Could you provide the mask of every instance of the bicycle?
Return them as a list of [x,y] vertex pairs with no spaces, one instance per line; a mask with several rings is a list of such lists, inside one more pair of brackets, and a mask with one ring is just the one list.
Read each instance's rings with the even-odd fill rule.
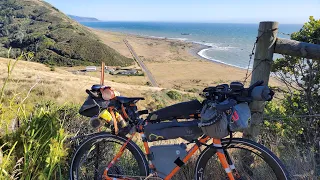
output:
[[[89,116],[100,114],[91,118],[91,124],[99,129],[103,124],[109,128],[111,132],[100,132],[92,134],[80,145],[73,156],[70,168],[70,179],[120,179],[162,179],[167,180],[172,178],[190,159],[197,151],[201,152],[195,164],[194,179],[198,180],[211,179],[289,179],[288,173],[279,158],[268,149],[262,145],[247,139],[233,137],[228,125],[228,132],[231,138],[213,138],[207,135],[204,128],[199,127],[203,106],[199,101],[195,100],[176,104],[151,113],[144,111],[137,111],[136,103],[145,98],[128,98],[120,96],[115,97],[110,94],[110,87],[96,85],[86,92],[90,95],[86,101],[86,108],[82,108],[82,114]],[[226,103],[217,103],[216,108],[223,112],[228,111],[237,104],[250,102],[254,99],[253,90],[260,86],[264,82],[258,82],[245,89],[241,83],[235,83],[206,88],[203,92],[205,99],[212,102],[223,102],[230,100]],[[186,143],[170,145],[149,146],[148,142],[177,138],[180,137],[189,143],[194,145],[186,151]],[[133,141],[136,134],[140,134],[145,152]],[[102,99],[104,88],[108,91],[110,100],[106,101]],[[141,118],[143,114],[148,114],[148,118]],[[270,93],[267,95],[272,98],[274,94]],[[103,116],[106,112],[111,113]],[[216,126],[217,122],[212,123]],[[231,113],[230,116],[236,115]]]

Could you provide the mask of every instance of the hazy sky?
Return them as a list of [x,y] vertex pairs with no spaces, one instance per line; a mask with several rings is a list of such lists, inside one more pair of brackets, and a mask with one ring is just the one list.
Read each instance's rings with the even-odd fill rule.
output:
[[281,23],[290,23],[299,24],[307,21],[309,16],[313,15],[316,18],[320,18],[320,0],[156,0],[84,0],[45,0],[65,13],[80,16],[95,17],[101,20],[108,21],[172,21],[195,22],[225,22],[248,23],[255,23],[266,20],[278,21]]

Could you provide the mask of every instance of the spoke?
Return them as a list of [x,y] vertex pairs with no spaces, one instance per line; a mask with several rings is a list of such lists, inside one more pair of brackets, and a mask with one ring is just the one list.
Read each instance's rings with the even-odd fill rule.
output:
[[[235,165],[236,170],[239,174],[241,180],[249,180],[254,179],[252,180],[261,179],[276,179],[275,174],[272,169],[261,157],[256,154],[245,149],[237,148],[229,148],[225,151],[229,156],[230,161]],[[220,180],[226,178],[226,174],[219,161],[216,155],[211,157],[207,163],[205,168],[204,179]]]
[[[93,143],[90,148],[87,146],[88,150],[83,152],[82,156],[79,161],[76,172],[81,177],[78,177],[79,180],[86,179],[84,180],[91,179],[100,180],[104,179],[103,174],[104,170],[108,167],[108,164],[112,161],[116,154],[118,154],[120,148],[123,147],[123,144],[115,141],[100,140]],[[140,178],[140,169],[138,163],[135,158],[133,154],[126,148],[122,151],[122,155],[117,159],[117,163],[115,163],[109,168],[108,173],[108,177],[123,178],[130,180],[133,179],[141,179],[141,178],[145,179],[147,177],[141,176]],[[99,145],[99,152],[97,152],[97,148]],[[97,162],[97,157],[99,158]]]

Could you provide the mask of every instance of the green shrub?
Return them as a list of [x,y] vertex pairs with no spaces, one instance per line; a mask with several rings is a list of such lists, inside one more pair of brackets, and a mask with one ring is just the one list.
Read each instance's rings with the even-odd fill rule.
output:
[[55,41],[49,38],[47,38],[45,37],[42,42],[45,47],[48,48],[52,48],[54,46],[55,42]]
[[166,94],[173,100],[181,100],[182,98],[182,96],[179,92],[171,90],[172,91],[168,91]]
[[55,71],[55,67],[54,66],[50,66],[50,71]]

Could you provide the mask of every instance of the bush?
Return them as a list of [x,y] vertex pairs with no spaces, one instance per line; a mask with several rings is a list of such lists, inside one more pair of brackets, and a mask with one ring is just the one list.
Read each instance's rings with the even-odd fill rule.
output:
[[50,71],[55,71],[55,67],[54,66],[50,66]]
[[181,100],[182,98],[182,96],[179,92],[171,90],[172,91],[168,91],[166,94],[173,100]]
[[[320,159],[320,148],[319,144],[320,140],[320,120],[319,116],[320,110],[320,93],[319,89],[320,79],[320,64],[318,60],[284,55],[284,57],[276,60],[272,66],[272,70],[281,82],[286,85],[286,88],[280,88],[283,94],[281,99],[277,105],[267,106],[267,112],[271,117],[265,123],[266,128],[271,134],[275,134],[286,140],[284,142],[285,146],[291,145],[304,156],[309,155],[311,151],[314,155],[314,159],[319,165]],[[291,34],[291,39],[309,43],[320,44],[320,19],[316,19],[311,16],[309,22],[305,23],[299,31]],[[310,172],[315,172],[316,175],[320,176],[320,165],[312,170],[304,174],[313,174]]]
[[42,44],[43,44],[45,48],[52,48],[54,46],[55,42],[55,41],[49,38],[45,37],[42,42]]

